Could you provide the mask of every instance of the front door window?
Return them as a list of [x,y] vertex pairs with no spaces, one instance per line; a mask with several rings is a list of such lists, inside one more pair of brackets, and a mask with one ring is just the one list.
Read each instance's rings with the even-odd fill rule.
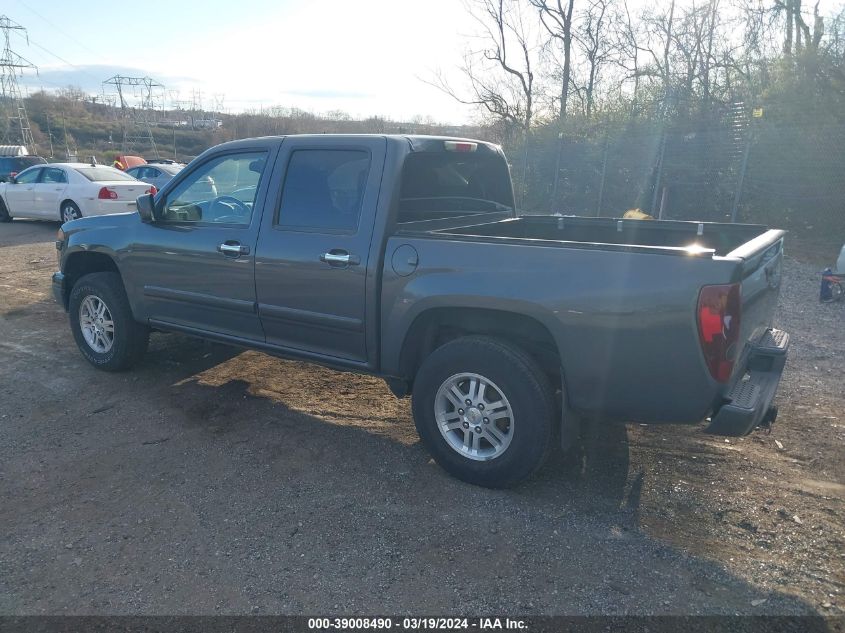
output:
[[245,152],[217,157],[198,167],[173,189],[167,196],[160,221],[164,223],[190,223],[240,225],[249,226],[252,216],[259,184],[267,162],[267,152]]

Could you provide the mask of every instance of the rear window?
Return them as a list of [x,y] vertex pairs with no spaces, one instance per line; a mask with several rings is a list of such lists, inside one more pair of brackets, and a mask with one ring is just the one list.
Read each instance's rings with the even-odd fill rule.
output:
[[133,176],[113,168],[102,166],[104,167],[93,167],[75,168],[76,171],[92,182],[113,181],[119,181],[123,180],[130,181],[136,180]]
[[21,170],[34,165],[45,164],[47,163],[46,159],[36,156],[28,156],[24,157],[18,157],[13,160],[14,166]]
[[442,152],[420,152],[411,154],[407,157],[403,169],[398,222],[408,222],[447,217],[458,214],[486,212],[511,209],[513,205],[510,177],[506,162],[499,155],[493,154]]

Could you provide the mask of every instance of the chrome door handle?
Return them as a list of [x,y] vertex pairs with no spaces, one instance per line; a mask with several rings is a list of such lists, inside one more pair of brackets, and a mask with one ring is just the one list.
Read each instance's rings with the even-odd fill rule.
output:
[[360,262],[360,258],[355,255],[350,255],[348,252],[340,250],[333,250],[320,255],[320,261],[335,266],[342,267],[340,266],[358,265]]
[[218,246],[218,251],[225,255],[234,255],[236,256],[249,254],[250,250],[248,246],[233,242],[224,242]]
[[349,263],[350,257],[348,253],[344,254],[337,254],[329,252],[320,256],[320,261],[331,264],[337,264],[348,265]]

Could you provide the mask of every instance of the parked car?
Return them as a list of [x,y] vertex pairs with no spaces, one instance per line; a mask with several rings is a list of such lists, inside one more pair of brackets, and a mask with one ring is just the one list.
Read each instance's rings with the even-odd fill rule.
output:
[[[98,369],[123,370],[140,360],[147,346],[150,329],[185,333],[282,356],[383,376],[396,396],[412,393],[414,422],[424,444],[443,469],[466,482],[494,487],[510,485],[532,474],[542,465],[556,434],[567,448],[576,436],[580,417],[659,423],[697,423],[710,416],[712,432],[742,436],[775,416],[772,404],[786,358],[789,335],[770,327],[781,281],[783,231],[753,225],[516,215],[507,161],[499,147],[479,141],[420,136],[308,135],[240,140],[213,147],[195,160],[157,194],[138,198],[138,213],[78,220],[62,225],[57,241],[61,269],[52,278],[56,298],[69,312],[72,334],[84,357]],[[215,196],[195,200],[209,178],[217,184]]]
[[0,182],[8,182],[10,177],[14,176],[28,168],[34,165],[46,164],[47,160],[44,157],[27,155],[28,156],[0,156]]
[[118,155],[114,160],[112,166],[125,171],[129,168],[146,164],[146,160],[142,157],[134,155]]
[[65,222],[86,216],[127,212],[136,210],[136,197],[151,192],[150,186],[121,171],[108,166],[79,163],[56,163],[29,167],[7,182],[0,184],[0,222],[9,222],[13,217],[42,219]]
[[184,168],[184,165],[176,164],[151,164],[147,164],[126,169],[126,173],[141,181],[154,186],[158,190],[162,189],[176,174]]

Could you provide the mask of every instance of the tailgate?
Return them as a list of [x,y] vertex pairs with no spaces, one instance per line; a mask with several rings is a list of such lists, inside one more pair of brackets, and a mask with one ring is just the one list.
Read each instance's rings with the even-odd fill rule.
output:
[[781,230],[768,230],[763,234],[744,244],[728,254],[727,258],[739,258],[743,260],[740,267],[741,295],[742,304],[740,340],[744,348],[744,352],[748,352],[748,344],[759,341],[767,329],[771,327],[781,285],[783,260],[783,239],[785,232]]

